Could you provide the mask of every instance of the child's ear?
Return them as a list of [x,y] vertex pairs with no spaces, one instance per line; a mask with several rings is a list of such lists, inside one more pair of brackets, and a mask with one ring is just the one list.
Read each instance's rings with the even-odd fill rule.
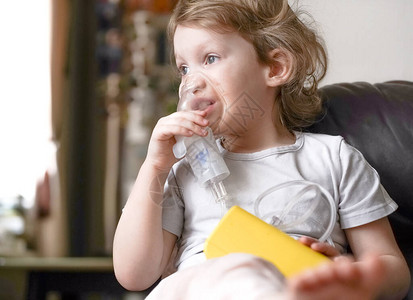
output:
[[268,86],[275,87],[282,85],[289,81],[291,76],[293,67],[292,64],[292,55],[288,51],[281,49],[274,49],[269,52],[269,57],[271,61],[268,70],[267,78],[267,82]]

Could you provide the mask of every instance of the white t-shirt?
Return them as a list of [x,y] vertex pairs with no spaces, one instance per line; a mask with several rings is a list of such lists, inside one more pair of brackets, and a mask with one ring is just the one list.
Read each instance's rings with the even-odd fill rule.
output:
[[[309,211],[309,206],[317,209],[310,214],[311,218],[301,224],[295,224],[285,232],[294,236],[304,235],[319,238],[324,233],[330,218],[330,209],[327,201],[315,191],[307,188],[305,182],[311,182],[319,185],[330,194],[335,203],[336,221],[331,238],[337,248],[344,253],[347,243],[343,229],[359,226],[379,219],[388,215],[397,209],[397,205],[389,196],[381,185],[377,172],[369,165],[360,152],[346,143],[342,137],[308,133],[296,133],[296,142],[292,145],[272,148],[254,153],[232,153],[222,149],[224,159],[231,173],[224,181],[227,192],[231,196],[233,205],[237,205],[268,222],[276,225],[279,219],[292,223]],[[208,187],[202,187],[197,181],[189,165],[184,159],[173,166],[166,182],[163,205],[163,228],[178,237],[178,249],[177,266],[181,268],[198,262],[204,258],[202,253],[205,241],[220,220],[223,213],[220,204],[216,203]],[[287,182],[293,183],[286,188],[278,189],[274,187]]]

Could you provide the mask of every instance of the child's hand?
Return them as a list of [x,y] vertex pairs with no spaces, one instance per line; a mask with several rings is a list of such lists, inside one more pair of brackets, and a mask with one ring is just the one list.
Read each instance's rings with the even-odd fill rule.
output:
[[169,171],[172,166],[177,160],[174,156],[172,149],[173,145],[177,142],[173,136],[177,135],[189,137],[195,134],[201,136],[206,136],[208,132],[204,129],[209,124],[208,120],[204,118],[207,114],[203,111],[180,111],[162,118],[158,121],[152,133],[151,139],[150,139],[146,161],[159,170]]
[[331,259],[333,259],[339,256],[340,256],[340,252],[334,247],[328,243],[320,242],[318,240],[308,237],[304,236],[299,238],[299,242],[300,242],[305,245],[318,252],[323,254]]

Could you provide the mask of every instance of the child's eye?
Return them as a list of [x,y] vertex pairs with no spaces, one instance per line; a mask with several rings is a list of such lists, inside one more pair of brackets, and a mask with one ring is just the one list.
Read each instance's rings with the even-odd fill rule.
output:
[[215,63],[218,59],[218,56],[214,55],[208,55],[206,59],[206,63],[209,64]]
[[189,71],[189,67],[183,65],[183,66],[178,67],[178,70],[181,76],[182,76],[186,75]]

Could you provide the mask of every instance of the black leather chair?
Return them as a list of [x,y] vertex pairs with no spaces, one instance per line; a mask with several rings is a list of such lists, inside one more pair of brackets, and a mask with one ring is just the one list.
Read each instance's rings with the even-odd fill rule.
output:
[[[378,171],[383,185],[391,196],[399,205],[399,209],[389,217],[395,236],[412,272],[413,268],[413,82],[401,81],[392,81],[383,83],[371,84],[364,82],[332,84],[321,88],[320,92],[324,101],[325,111],[319,122],[308,129],[312,132],[317,132],[343,136],[346,141],[361,151],[369,163]],[[413,299],[413,283],[408,295],[405,299]]]

